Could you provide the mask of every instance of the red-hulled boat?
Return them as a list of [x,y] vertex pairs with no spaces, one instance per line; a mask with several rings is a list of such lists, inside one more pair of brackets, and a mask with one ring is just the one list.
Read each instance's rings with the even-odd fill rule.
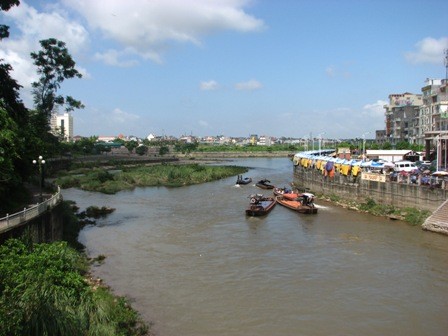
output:
[[276,196],[276,202],[283,206],[300,213],[309,214],[316,214],[318,209],[314,205],[313,198],[315,196],[309,193],[305,193],[301,196],[294,200],[288,199],[282,196]]
[[271,197],[266,197],[261,194],[254,194],[256,195],[251,195],[249,196],[250,200],[250,204],[248,208],[246,210],[246,215],[251,216],[262,216],[266,215],[273,209],[276,204],[276,202],[275,198]]

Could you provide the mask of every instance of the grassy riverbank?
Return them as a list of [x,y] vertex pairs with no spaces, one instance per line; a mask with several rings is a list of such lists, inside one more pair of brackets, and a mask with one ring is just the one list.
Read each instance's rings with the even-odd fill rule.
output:
[[416,209],[411,207],[403,208],[397,208],[391,205],[376,203],[373,199],[369,198],[364,202],[362,203],[344,200],[334,194],[327,197],[320,195],[319,198],[324,199],[331,202],[348,209],[365,212],[377,216],[385,217],[396,220],[401,220],[415,226],[422,225],[426,218],[428,218],[431,214],[429,211]]
[[75,187],[85,190],[113,194],[121,190],[131,189],[137,187],[159,186],[176,187],[203,183],[241,174],[247,171],[247,168],[234,166],[211,166],[195,164],[176,165],[170,164],[161,164],[163,165],[125,167],[118,171],[111,169],[94,168],[94,169],[71,171],[70,175],[59,177],[55,182],[63,188]]
[[66,242],[61,241],[50,243],[35,244],[25,237],[21,239],[10,239],[0,246],[0,335],[140,335],[148,335],[150,329],[141,319],[136,311],[132,309],[125,298],[114,296],[108,288],[102,285],[101,280],[89,277],[87,259],[80,253],[68,246]]

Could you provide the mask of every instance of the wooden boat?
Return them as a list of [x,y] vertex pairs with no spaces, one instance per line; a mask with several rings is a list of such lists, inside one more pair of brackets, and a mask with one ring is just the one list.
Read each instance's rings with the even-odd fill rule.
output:
[[[298,199],[292,200],[288,199],[282,196],[276,196],[276,202],[283,206],[300,213],[309,214],[316,214],[318,209],[314,206],[314,204],[312,200],[307,200],[302,197],[296,198]],[[307,193],[309,195],[313,195],[308,193]]]
[[243,185],[250,184],[248,183],[252,182],[252,178],[246,177],[243,178],[242,175],[238,175],[238,177],[236,183],[236,184]]
[[258,187],[264,189],[272,189],[276,186],[270,184],[270,181],[266,179],[263,179],[259,181],[256,183],[257,188]]
[[271,197],[266,197],[261,194],[254,194],[256,195],[251,195],[249,196],[250,200],[250,204],[248,208],[246,210],[246,215],[251,216],[262,216],[266,215],[273,209],[276,204],[276,202],[275,198]]
[[275,196],[282,196],[287,199],[294,200],[300,197],[301,193],[297,192],[299,191],[294,191],[291,189],[285,187],[283,188],[282,188],[277,187],[273,189],[273,192]]

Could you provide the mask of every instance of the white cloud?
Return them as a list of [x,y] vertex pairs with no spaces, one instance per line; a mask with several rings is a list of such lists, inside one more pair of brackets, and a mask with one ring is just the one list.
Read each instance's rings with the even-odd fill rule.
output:
[[212,80],[204,82],[202,82],[200,84],[200,89],[206,91],[210,90],[214,90],[218,89],[219,85],[216,81]]
[[257,90],[262,88],[262,84],[259,81],[255,80],[250,80],[246,82],[242,82],[235,84],[235,88],[238,90],[245,90],[250,91]]
[[122,60],[122,58],[126,57],[131,52],[125,52],[127,51],[120,52],[116,50],[114,50],[110,49],[103,53],[95,53],[94,57],[95,59],[103,62],[108,65],[122,67],[130,67],[134,66],[138,64],[138,60]]
[[231,30],[239,32],[251,32],[263,29],[264,22],[246,13],[243,9],[251,2],[247,0],[217,0],[213,1],[193,0],[153,0],[149,1],[143,0],[135,0],[130,3],[120,0],[62,0],[66,5],[79,12],[93,29],[100,31],[105,37],[117,42],[124,48],[131,48],[143,58],[157,62],[161,62],[163,53],[168,49],[171,43],[191,43],[199,45],[203,36],[217,32]]
[[335,75],[335,70],[333,66],[330,66],[326,68],[325,71],[327,76],[330,77],[335,77],[336,73]]
[[444,49],[448,48],[448,38],[444,37],[439,39],[428,37],[416,43],[415,46],[417,50],[412,52],[407,52],[405,55],[406,59],[411,63],[415,64],[424,63],[440,64],[443,63],[444,57]]
[[[39,41],[53,37],[65,42],[68,50],[73,55],[82,52],[89,42],[89,37],[87,32],[83,26],[67,18],[61,13],[54,11],[46,13],[40,13],[35,9],[22,0],[18,7],[14,7],[7,12],[2,13],[6,18],[14,24],[16,30],[11,30],[10,38],[3,40],[0,44],[0,57],[13,66],[13,72],[12,76],[24,87],[25,91],[29,91],[32,82],[36,81],[38,77],[30,55],[31,51],[37,51],[41,49]],[[79,72],[88,77],[87,71],[83,69]],[[25,92],[26,96],[30,92]]]
[[210,126],[208,122],[203,120],[199,120],[199,122],[198,122],[201,127],[205,128],[209,128]]
[[378,100],[377,102],[370,104],[368,104],[364,105],[363,110],[364,114],[366,114],[373,117],[383,117],[384,115],[384,105],[388,104],[388,102],[382,100]]
[[138,120],[140,118],[138,115],[126,112],[118,108],[115,108],[109,117],[112,122],[117,124],[128,123]]

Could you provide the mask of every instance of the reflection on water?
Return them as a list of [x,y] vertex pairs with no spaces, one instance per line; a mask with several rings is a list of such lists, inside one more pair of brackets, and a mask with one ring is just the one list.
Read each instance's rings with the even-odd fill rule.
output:
[[[236,176],[211,183],[181,188],[141,188],[112,195],[95,194],[72,189],[63,191],[65,199],[75,200],[81,208],[92,205],[116,207],[116,211],[93,227],[87,227],[79,234],[90,255],[106,254],[107,260],[94,271],[120,294],[128,295],[145,319],[154,321],[156,330],[163,336],[192,335],[258,335],[446,335],[448,306],[448,247],[447,238],[398,222],[349,211],[318,200],[319,213],[313,216],[299,214],[278,206],[265,218],[245,217],[244,211],[249,202],[247,196],[252,193],[268,193],[250,185],[235,187]],[[292,182],[292,165],[289,159],[243,159],[230,163],[251,167],[246,175],[255,181],[266,177],[279,187]]]

